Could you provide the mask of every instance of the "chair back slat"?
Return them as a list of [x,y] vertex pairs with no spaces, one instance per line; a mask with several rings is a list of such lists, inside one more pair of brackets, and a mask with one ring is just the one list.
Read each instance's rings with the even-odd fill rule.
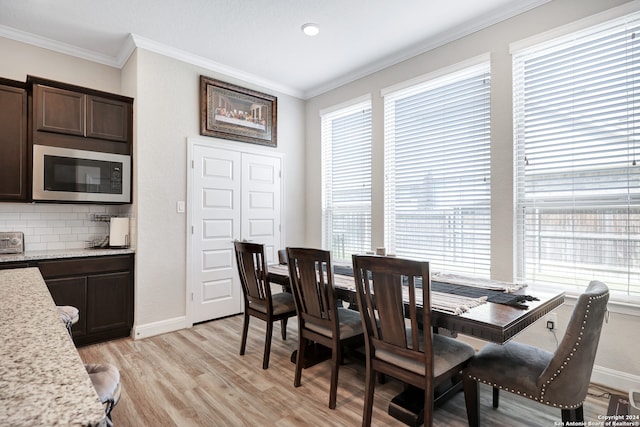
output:
[[268,287],[266,262],[264,254],[264,245],[255,243],[235,241],[234,244],[240,279],[246,302],[251,301],[266,304],[269,312],[271,308],[271,292],[266,288]]
[[[376,350],[393,351],[405,357],[426,363],[426,370],[429,374],[433,368],[433,360],[430,353],[423,350],[432,346],[430,306],[430,278],[429,263],[389,257],[353,255],[353,263],[358,302],[362,308],[363,325],[365,329],[365,342],[373,354]],[[422,295],[423,307],[417,306],[417,295]]]
[[389,343],[399,347],[407,347],[407,342],[402,285],[400,277],[384,272],[372,271],[373,287],[368,290],[372,300],[368,303],[375,307],[374,311],[377,315],[377,321],[378,327],[371,331],[375,339]]
[[300,248],[287,248],[287,255],[290,274],[290,280],[295,301],[299,315],[303,320],[311,322],[337,330],[338,319],[337,314],[337,303],[334,292],[330,252],[318,249]]

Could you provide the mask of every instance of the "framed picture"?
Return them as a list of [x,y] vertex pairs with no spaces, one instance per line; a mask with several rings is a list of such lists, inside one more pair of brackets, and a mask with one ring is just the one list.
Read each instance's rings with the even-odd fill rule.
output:
[[201,75],[200,80],[201,122],[201,135],[209,136],[276,147],[277,143],[277,97],[210,78]]

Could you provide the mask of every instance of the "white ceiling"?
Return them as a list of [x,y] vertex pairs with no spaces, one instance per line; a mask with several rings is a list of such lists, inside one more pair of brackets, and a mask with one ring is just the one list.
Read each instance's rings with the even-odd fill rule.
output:
[[[122,67],[135,45],[166,54],[276,90],[305,99],[396,63],[530,9],[551,0],[168,0],[0,0],[0,36],[22,41],[117,67]],[[320,24],[320,34],[314,37],[305,36],[299,28],[308,21]]]

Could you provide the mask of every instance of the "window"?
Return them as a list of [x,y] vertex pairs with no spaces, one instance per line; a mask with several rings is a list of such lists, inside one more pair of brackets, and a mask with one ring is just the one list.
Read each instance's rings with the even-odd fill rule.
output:
[[429,260],[434,271],[445,271],[482,277],[490,277],[490,79],[488,61],[481,64],[384,94],[385,123],[385,240],[388,251],[403,257]]
[[323,247],[331,251],[334,260],[351,262],[351,255],[371,250],[371,104],[369,99],[329,112],[321,111],[322,177]]
[[640,22],[640,13],[632,15],[514,52],[514,115],[516,214],[516,268],[518,277],[531,283],[559,286],[579,293],[593,279],[604,281],[615,294],[640,297],[640,168],[635,155],[639,148],[640,111],[640,50],[638,33]]

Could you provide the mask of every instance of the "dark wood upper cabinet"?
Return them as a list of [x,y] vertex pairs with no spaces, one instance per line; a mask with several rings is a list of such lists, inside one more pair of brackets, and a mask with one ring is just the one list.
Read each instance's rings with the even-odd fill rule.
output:
[[26,201],[28,196],[28,163],[29,159],[28,152],[27,123],[27,91],[24,83],[4,79],[0,79],[0,201]]
[[110,152],[118,154],[132,154],[133,99],[123,96],[36,77],[29,76],[27,80],[28,87],[32,88],[32,98],[33,143],[92,151]]
[[34,118],[36,131],[46,131],[78,136],[85,136],[85,112],[86,96],[80,93],[67,90],[39,85],[34,85]]
[[125,142],[128,142],[129,134],[131,106],[129,103],[93,96],[87,96],[87,125],[86,136],[96,138]]

